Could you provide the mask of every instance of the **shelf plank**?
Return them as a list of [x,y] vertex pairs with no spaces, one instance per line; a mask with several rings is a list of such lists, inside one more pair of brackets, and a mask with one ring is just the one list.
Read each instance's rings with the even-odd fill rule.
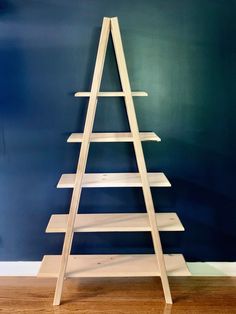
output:
[[[132,142],[133,140],[132,134],[129,132],[124,132],[120,133],[92,133],[91,136],[91,142]],[[155,141],[159,142],[162,140],[153,132],[140,132],[140,137],[141,141]],[[67,141],[67,142],[72,143],[82,142],[83,134],[84,133],[72,133],[69,137]]]
[[[77,214],[74,227],[74,232],[123,232],[128,231],[132,232],[141,231],[151,231],[151,230],[147,213],[110,213],[108,214]],[[176,213],[156,213],[157,224],[159,231],[184,231],[184,228],[179,219]],[[48,233],[56,233],[65,232],[67,224],[68,218],[68,214],[61,214],[57,215],[52,215],[49,221],[46,231]]]
[[[132,277],[155,276],[160,276],[160,271],[159,271],[155,254],[143,254],[129,255],[124,254],[120,255],[70,255],[67,266],[66,277]],[[168,255],[164,254],[165,262],[168,276],[190,276],[190,273],[186,265],[183,255],[179,254],[174,254]],[[58,277],[61,255],[46,255],[43,259],[38,275],[38,277]]]
[[[100,97],[124,97],[125,95],[125,93],[121,91],[119,92],[112,91],[110,92],[99,92],[98,95]],[[133,97],[148,96],[148,93],[143,91],[135,91],[131,93]],[[92,92],[77,92],[73,95],[76,97],[90,97],[91,93]]]
[[[86,188],[113,187],[141,187],[141,181],[139,173],[86,173],[83,178],[82,187]],[[170,187],[171,185],[164,173],[158,172],[153,173],[151,171],[148,175],[149,183],[151,187]],[[57,188],[73,188],[75,183],[75,174],[63,174],[60,179],[57,185]]]

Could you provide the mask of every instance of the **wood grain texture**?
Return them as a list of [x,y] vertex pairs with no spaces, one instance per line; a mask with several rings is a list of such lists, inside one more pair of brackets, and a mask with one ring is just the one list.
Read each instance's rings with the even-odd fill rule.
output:
[[[70,255],[68,261],[66,275],[66,277],[131,277],[160,276],[160,271],[156,262],[156,258],[155,254],[124,254],[116,255]],[[183,255],[179,254],[165,254],[164,257],[168,276],[189,276],[191,275],[186,265]],[[46,255],[43,259],[38,275],[40,277],[58,277],[60,263],[61,259],[61,255]]]
[[[142,186],[140,174],[138,173],[86,173],[83,177],[82,183],[82,187],[90,188],[109,187],[140,187]],[[171,185],[164,173],[158,172],[154,173],[148,173],[148,177],[149,183],[151,187],[170,187]],[[57,188],[73,188],[75,183],[75,178],[76,178],[75,174],[63,174],[60,179],[57,185]]]
[[88,314],[178,314],[197,314],[201,313],[208,314],[236,314],[236,278],[224,277],[170,277],[169,280],[173,298],[174,304],[165,306],[160,279],[151,277],[127,278],[73,278],[67,279],[64,283],[64,287],[61,306],[56,308],[51,305],[52,301],[56,280],[52,279],[28,277],[0,277],[0,312],[4,314],[11,313],[32,314],[39,313],[52,314],[50,313],[67,314],[71,313]]
[[122,89],[126,95],[124,99],[126,107],[129,124],[133,139],[134,148],[137,164],[140,175],[142,189],[146,208],[149,218],[149,222],[152,230],[151,233],[158,266],[160,270],[165,299],[167,304],[172,304],[172,300],[165,265],[162,247],[157,225],[154,206],[151,193],[150,185],[150,181],[148,175],[141,142],[140,139],[140,135],[135,111],[128,73],[119,26],[118,19],[119,18],[115,17],[111,19],[111,31],[117,63],[120,76],[121,83]]
[[99,92],[101,80],[105,58],[108,40],[110,29],[110,19],[105,17],[104,16],[103,20],[97,54],[90,95],[87,110],[86,120],[85,122],[83,140],[81,146],[80,153],[75,176],[75,180],[73,190],[70,207],[66,233],[65,234],[59,273],[57,281],[53,304],[59,306],[63,287],[64,276],[66,269],[68,258],[71,248],[73,238],[73,234],[74,224],[80,201],[81,192],[82,188],[82,182],[86,167],[90,143],[90,137],[92,132],[96,109],[97,103],[97,93]]
[[[121,91],[122,92],[117,92],[113,91],[115,92],[99,92],[97,96],[102,97],[124,97],[125,95],[125,93]],[[147,92],[141,91],[133,91],[132,94],[133,97],[148,96]],[[91,93],[92,92],[77,92],[73,95],[76,97],[90,97]]]
[[[131,232],[144,231],[151,231],[151,230],[147,213],[109,213],[107,214],[77,214],[74,227],[74,232],[120,232],[127,231]],[[184,231],[184,228],[178,217],[176,213],[156,213],[156,218],[159,231]],[[52,215],[50,219],[47,227],[46,232],[50,233],[59,232],[65,232],[67,224],[68,219],[68,215],[64,214],[60,214],[56,215]]]
[[[129,132],[114,132],[110,133],[106,132],[108,133],[92,133],[90,138],[91,142],[132,142],[133,140],[132,134]],[[155,141],[159,142],[162,140],[153,132],[140,132],[140,140],[143,141]],[[67,141],[67,142],[72,143],[77,143],[82,142],[83,134],[84,133],[72,133],[69,137]]]

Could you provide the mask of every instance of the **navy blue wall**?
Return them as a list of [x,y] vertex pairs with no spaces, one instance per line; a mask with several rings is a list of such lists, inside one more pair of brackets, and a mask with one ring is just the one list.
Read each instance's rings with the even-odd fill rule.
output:
[[[61,174],[74,172],[80,144],[67,144],[66,139],[71,132],[82,131],[86,112],[86,99],[73,98],[73,93],[78,90],[89,90],[91,82],[102,16],[118,16],[120,23],[131,83],[133,90],[147,90],[150,97],[134,99],[141,131],[155,131],[162,139],[161,143],[143,143],[149,171],[164,171],[172,183],[172,188],[153,189],[154,202],[158,211],[177,211],[187,232],[162,234],[164,252],[182,252],[188,261],[231,261],[236,259],[235,245],[236,237],[235,164],[235,93],[236,55],[235,33],[236,2],[219,0],[181,0],[125,1],[121,0],[45,1],[1,1],[0,6],[0,182],[0,260],[40,260],[44,254],[61,253],[63,238],[62,234],[44,234],[50,214],[67,213],[72,190],[57,190],[55,186]],[[145,233],[119,234],[86,234],[76,235],[72,252],[86,253],[91,252],[152,252],[151,236]],[[141,190],[137,189],[89,189],[82,192],[81,212],[144,212],[144,205]],[[126,143],[101,144],[97,143],[91,146],[87,171],[113,172],[136,171],[132,144]],[[128,129],[124,106],[120,99],[100,99],[95,124],[94,131],[123,131]],[[104,90],[119,89],[113,52],[113,48],[110,43],[102,85]]]

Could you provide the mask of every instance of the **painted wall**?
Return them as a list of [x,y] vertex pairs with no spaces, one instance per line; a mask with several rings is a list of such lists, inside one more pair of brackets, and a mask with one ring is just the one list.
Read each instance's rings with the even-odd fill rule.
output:
[[[44,234],[50,214],[67,213],[72,190],[56,190],[56,184],[61,174],[74,172],[80,144],[67,144],[66,139],[71,132],[82,132],[85,117],[87,100],[72,97],[76,90],[86,91],[90,89],[102,16],[118,16],[120,23],[132,89],[148,91],[150,97],[135,99],[138,120],[141,131],[155,131],[162,139],[162,143],[143,143],[149,171],[164,171],[172,184],[172,188],[152,189],[156,208],[160,211],[176,211],[184,224],[186,233],[162,233],[164,252],[182,252],[188,261],[232,261],[236,259],[235,244],[236,240],[235,157],[235,100],[236,48],[235,35],[236,1],[207,0],[103,1],[7,1],[0,3],[0,201],[0,260],[40,260],[44,254],[61,253],[63,238],[62,234]],[[152,252],[151,235],[144,233],[104,234],[77,234],[73,246],[73,253],[142,252]],[[107,212],[144,212],[144,205],[141,190],[137,189],[89,189],[83,191],[80,211],[84,213]],[[132,145],[119,143],[105,144],[96,143],[91,146],[87,171],[113,172],[136,171]],[[129,130],[123,104],[120,99],[100,99],[94,129],[96,131],[122,131]],[[102,86],[104,90],[120,89],[113,57],[113,46],[109,45]]]

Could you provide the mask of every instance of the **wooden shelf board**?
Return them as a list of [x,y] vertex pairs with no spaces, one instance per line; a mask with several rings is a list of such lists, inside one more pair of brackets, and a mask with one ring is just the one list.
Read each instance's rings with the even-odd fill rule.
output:
[[[66,277],[121,277],[154,276],[160,276],[160,272],[158,268],[156,256],[153,254],[147,254],[127,255],[70,255],[67,266]],[[172,254],[170,255],[164,255],[165,262],[168,276],[189,276],[190,274],[182,254]],[[44,256],[38,275],[40,277],[58,277],[61,255],[47,255],[49,256]]]
[[[100,97],[124,97],[125,95],[125,93],[121,91],[119,92],[112,91],[110,92],[99,92],[98,95]],[[148,93],[143,91],[135,91],[131,93],[133,97],[148,96]],[[76,97],[90,97],[91,93],[92,92],[77,92],[73,95]]]
[[[91,142],[131,142],[133,141],[132,134],[129,132],[124,132],[120,133],[92,133],[91,136]],[[141,141],[155,141],[159,142],[162,140],[153,132],[140,132],[140,137]],[[69,137],[67,141],[67,142],[71,143],[75,143],[82,142],[83,134],[84,133],[72,133]]]
[[[86,188],[107,187],[141,187],[141,179],[139,173],[86,173],[83,178],[82,187]],[[151,187],[170,187],[171,185],[164,173],[158,172],[153,173],[151,171],[148,175],[149,183]],[[60,179],[57,185],[57,188],[73,188],[75,181],[75,174],[63,174]]]
[[[148,214],[144,213],[116,213],[114,214],[110,213],[108,214],[77,214],[75,222],[74,232],[109,232],[140,231],[152,231],[149,223]],[[184,228],[179,219],[176,213],[156,213],[157,224],[159,231],[184,231]],[[64,214],[57,215],[52,215],[50,219],[47,227],[46,232],[50,233],[54,233],[65,232],[67,224],[68,219],[68,215]]]

